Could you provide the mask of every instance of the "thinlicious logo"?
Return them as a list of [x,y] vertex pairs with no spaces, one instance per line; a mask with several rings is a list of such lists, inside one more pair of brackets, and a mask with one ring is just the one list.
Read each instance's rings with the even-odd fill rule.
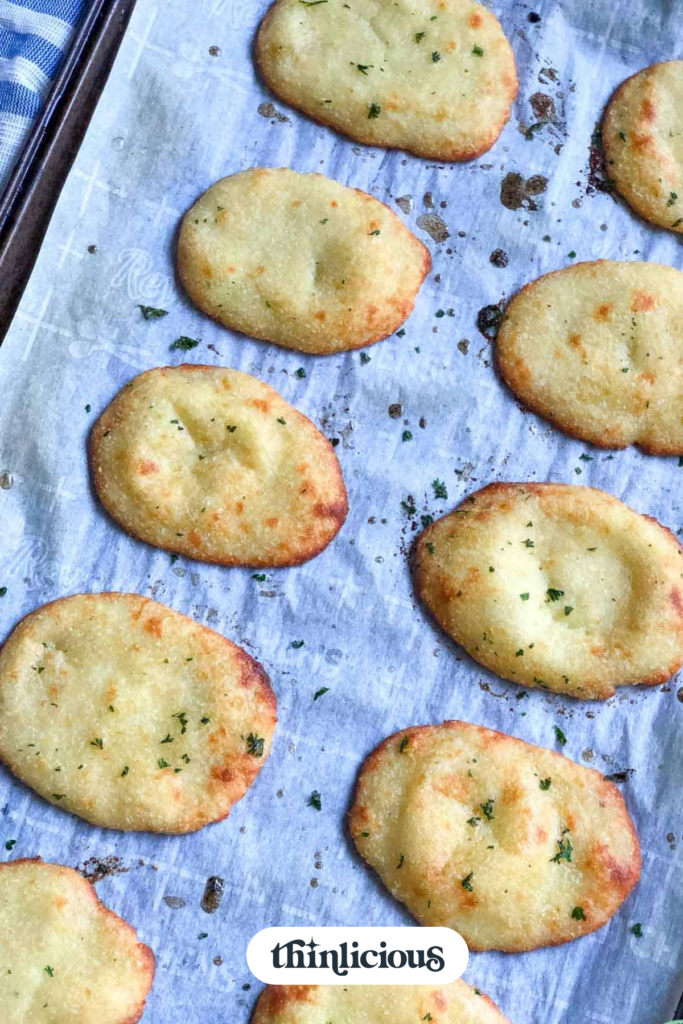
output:
[[467,966],[468,950],[461,936],[449,929],[413,927],[391,928],[300,928],[271,928],[261,931],[251,940],[247,953],[247,962],[252,973],[262,981],[272,984],[424,984],[447,984],[459,978]]
[[287,968],[332,969],[338,977],[347,977],[350,969],[401,969],[408,965],[410,969],[425,968],[433,972],[442,972],[446,966],[442,946],[431,946],[428,950],[420,949],[388,949],[385,941],[379,941],[379,949],[359,949],[359,941],[342,942],[338,948],[324,949],[311,938],[307,943],[300,939],[293,939],[283,944],[278,942],[271,951],[273,965],[276,969]]

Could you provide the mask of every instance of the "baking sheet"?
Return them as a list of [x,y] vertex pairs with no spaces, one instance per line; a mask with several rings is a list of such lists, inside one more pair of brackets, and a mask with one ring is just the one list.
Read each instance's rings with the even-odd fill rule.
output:
[[[626,689],[606,704],[586,704],[533,691],[520,703],[517,688],[482,671],[440,633],[414,601],[406,558],[416,525],[401,505],[412,497],[419,514],[450,508],[467,493],[493,480],[549,480],[599,486],[680,532],[682,471],[677,460],[598,451],[563,436],[516,405],[491,366],[492,348],[476,327],[477,313],[542,273],[585,258],[651,259],[681,267],[678,238],[647,226],[596,186],[588,167],[590,138],[603,105],[616,85],[643,65],[683,55],[680,5],[668,0],[593,5],[583,1],[493,4],[516,51],[522,86],[512,119],[493,151],[471,164],[438,166],[410,156],[358,146],[290,110],[270,95],[252,70],[251,41],[267,0],[139,0],[129,31],[60,202],[19,312],[0,353],[0,586],[0,634],[6,635],[21,616],[50,599],[80,591],[133,590],[153,597],[240,642],[266,666],[278,695],[280,720],[274,750],[256,784],[227,821],[186,837],[128,835],[97,829],[46,804],[0,769],[0,857],[37,856],[71,865],[101,865],[100,898],[133,923],[157,956],[157,975],[144,1019],[147,1024],[248,1020],[260,984],[246,970],[245,947],[258,929],[276,924],[410,924],[410,918],[355,856],[343,822],[361,759],[390,732],[409,725],[460,717],[550,747],[557,723],[569,737],[564,754],[608,773],[634,769],[623,788],[644,848],[643,880],[620,913],[600,932],[563,947],[517,956],[473,954],[466,977],[491,995],[515,1024],[661,1024],[672,1017],[683,983],[683,811],[681,807],[683,688],[678,681],[649,690]],[[352,508],[339,538],[314,562],[255,581],[251,573],[178,560],[126,537],[104,514],[91,493],[84,447],[90,425],[119,388],[140,370],[180,360],[238,367],[270,383],[336,439]],[[372,348],[365,366],[357,353],[324,359],[298,355],[226,332],[192,309],[174,282],[172,255],[178,217],[211,182],[256,164],[319,171],[385,199],[430,246],[435,264],[404,333]],[[199,904],[209,875],[224,876],[226,892],[219,910],[208,917]],[[169,352],[169,344],[182,333],[202,340],[191,353]],[[164,320],[143,322],[138,302],[170,309]],[[431,483],[436,476],[447,483],[449,502],[435,502]],[[313,788],[322,793],[322,811],[306,806]],[[495,249],[508,255],[506,267],[490,263]],[[551,111],[556,122],[524,132]],[[387,415],[392,403],[404,406],[399,420]],[[643,922],[643,939],[629,933],[634,922]]]

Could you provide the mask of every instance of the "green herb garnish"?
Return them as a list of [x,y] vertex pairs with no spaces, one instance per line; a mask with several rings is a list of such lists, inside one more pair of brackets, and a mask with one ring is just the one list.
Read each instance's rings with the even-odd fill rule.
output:
[[188,351],[198,346],[199,342],[186,336],[181,336],[171,344],[170,349],[173,350],[179,350]]
[[144,305],[139,305],[139,307],[145,320],[149,320],[161,318],[169,314],[166,310]]

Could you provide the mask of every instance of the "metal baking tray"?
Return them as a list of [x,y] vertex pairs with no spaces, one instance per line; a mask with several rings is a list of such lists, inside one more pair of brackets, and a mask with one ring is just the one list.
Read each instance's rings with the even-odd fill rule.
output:
[[136,0],[91,0],[51,89],[44,107],[36,121],[0,198],[0,345],[9,327],[31,273],[58,198],[106,82],[134,7]]

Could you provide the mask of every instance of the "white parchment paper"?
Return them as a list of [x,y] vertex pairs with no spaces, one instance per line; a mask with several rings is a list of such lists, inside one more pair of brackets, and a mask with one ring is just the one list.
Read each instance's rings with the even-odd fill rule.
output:
[[[101,831],[43,802],[0,768],[0,857],[40,856],[69,865],[116,855],[127,870],[97,883],[103,901],[132,922],[157,955],[157,975],[144,1020],[149,1024],[247,1023],[260,984],[248,974],[244,950],[257,929],[276,924],[410,924],[410,918],[354,855],[344,822],[359,764],[377,743],[397,728],[457,717],[553,747],[555,723],[567,733],[566,755],[608,773],[634,769],[623,788],[643,845],[643,879],[620,913],[600,932],[565,946],[519,956],[473,955],[466,977],[491,995],[515,1024],[659,1024],[671,1018],[683,985],[683,810],[681,806],[683,695],[679,682],[650,690],[627,689],[605,704],[586,704],[533,692],[520,702],[517,688],[483,672],[439,632],[414,601],[406,556],[414,531],[401,503],[412,495],[419,514],[447,510],[470,491],[492,480],[547,480],[599,486],[680,532],[683,473],[676,459],[647,458],[632,450],[612,455],[569,440],[518,406],[495,374],[490,344],[476,331],[477,312],[541,274],[582,258],[650,259],[682,266],[678,237],[650,227],[588,182],[589,141],[606,99],[626,76],[653,61],[683,56],[681,5],[673,0],[522,2],[500,0],[494,6],[516,51],[522,89],[512,119],[493,151],[469,165],[437,166],[401,153],[363,148],[309,121],[271,97],[253,70],[250,47],[267,0],[140,0],[112,75],[56,211],[35,271],[0,357],[0,469],[12,473],[13,487],[0,490],[0,634],[6,635],[21,616],[48,600],[79,591],[126,590],[150,595],[241,643],[264,664],[278,693],[280,721],[273,752],[255,786],[226,822],[182,838]],[[238,367],[272,384],[338,443],[352,507],[345,528],[324,554],[302,568],[268,573],[264,584],[245,572],[178,560],[126,537],[103,513],[90,489],[84,448],[91,423],[122,385],[142,369],[182,360]],[[372,348],[366,365],[357,353],[324,359],[304,357],[224,331],[191,308],[173,280],[173,241],[180,214],[216,179],[255,164],[321,172],[407,209],[401,216],[431,247],[435,263],[405,332]],[[547,190],[517,211],[500,204],[501,184],[509,173],[548,178]],[[199,907],[205,880],[214,873],[226,879],[220,910],[209,916]],[[539,92],[553,100],[557,121],[525,134],[520,129],[538,123],[529,99]],[[416,223],[424,214],[441,216],[451,236],[437,244]],[[170,309],[163,321],[143,322],[138,302]],[[181,333],[203,342],[188,355],[168,350]],[[445,480],[449,501],[434,501],[433,478]],[[493,266],[488,257],[499,248],[510,257],[506,267]],[[320,813],[306,805],[313,788],[323,795]],[[387,416],[392,402],[404,406],[401,419]],[[185,907],[169,907],[164,896],[183,898]],[[641,940],[629,932],[635,921],[644,925]],[[276,113],[257,109],[273,101]]]

